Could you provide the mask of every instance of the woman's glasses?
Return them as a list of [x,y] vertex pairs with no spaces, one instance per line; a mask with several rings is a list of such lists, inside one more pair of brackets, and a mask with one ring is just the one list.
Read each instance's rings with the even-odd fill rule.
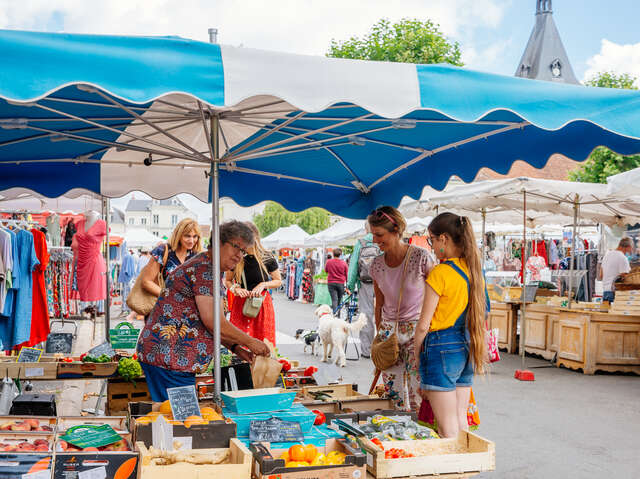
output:
[[247,251],[237,244],[233,242],[229,241],[227,243],[231,245],[234,248],[243,254],[243,256],[246,256],[248,254]]
[[379,208],[377,208],[370,213],[370,216],[372,216],[375,218],[383,218],[383,217],[387,219],[393,224],[396,226],[398,226],[397,222],[389,215],[383,211]]

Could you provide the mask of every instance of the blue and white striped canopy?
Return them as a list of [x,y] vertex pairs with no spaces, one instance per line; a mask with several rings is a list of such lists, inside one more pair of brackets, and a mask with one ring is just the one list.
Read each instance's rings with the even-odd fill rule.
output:
[[138,189],[158,198],[189,192],[206,201],[209,191],[208,172],[212,154],[209,130],[212,118],[219,118],[220,194],[246,206],[271,198],[293,211],[319,205],[345,217],[364,217],[376,204],[398,204],[404,194],[417,198],[425,185],[441,189],[453,174],[469,182],[483,166],[505,174],[517,159],[542,168],[554,152],[582,161],[599,144],[623,154],[640,153],[640,92],[581,87],[488,74],[445,65],[421,65],[359,61],[297,55],[209,44],[173,37],[129,37],[0,31],[0,189],[26,187],[48,196],[58,196],[73,188],[84,188],[111,198]]

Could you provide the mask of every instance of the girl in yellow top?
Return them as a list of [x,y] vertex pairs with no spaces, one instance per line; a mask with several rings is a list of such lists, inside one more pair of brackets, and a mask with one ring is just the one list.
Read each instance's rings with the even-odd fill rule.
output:
[[429,225],[429,242],[440,262],[429,274],[421,313],[415,334],[415,347],[416,361],[420,363],[421,394],[430,401],[438,427],[438,433],[444,437],[456,437],[459,431],[468,429],[467,409],[474,372],[483,372],[485,357],[484,320],[486,306],[484,284],[480,256],[472,228],[468,218],[449,213],[441,213]]

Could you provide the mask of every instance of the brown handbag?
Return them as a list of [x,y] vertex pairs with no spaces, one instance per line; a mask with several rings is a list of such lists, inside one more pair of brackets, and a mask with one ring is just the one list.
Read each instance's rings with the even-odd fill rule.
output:
[[[397,329],[398,317],[396,320],[393,333],[387,338],[383,340],[378,333],[373,341],[371,348],[371,358],[378,371],[383,371],[392,367],[397,363],[399,356],[399,343],[397,333]],[[399,309],[401,304],[404,287],[406,271],[411,253],[411,246],[409,246],[404,262],[403,270],[396,314],[399,315]]]
[[[146,316],[151,313],[157,301],[158,297],[144,289],[142,286],[142,275],[139,274],[126,300],[127,306],[133,311],[141,315]],[[166,245],[165,251],[163,255],[163,265],[159,273],[156,281],[162,291],[165,287],[165,283],[163,275],[164,270],[165,270],[168,257],[169,245]]]

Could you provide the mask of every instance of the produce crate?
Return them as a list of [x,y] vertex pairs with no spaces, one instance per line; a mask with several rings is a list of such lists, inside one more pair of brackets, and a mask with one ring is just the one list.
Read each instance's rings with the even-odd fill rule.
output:
[[303,401],[317,401],[312,393],[324,393],[330,397],[326,400],[337,400],[343,403],[363,399],[370,399],[372,398],[379,399],[378,395],[370,396],[360,393],[355,389],[353,384],[336,384],[338,385],[322,386],[304,386],[302,389],[302,395]]
[[284,410],[290,408],[296,395],[296,392],[288,392],[280,388],[264,388],[251,390],[222,392],[221,395],[226,409],[235,414],[249,414],[253,413]]
[[[230,440],[237,436],[237,425],[230,420],[211,421],[207,424],[195,424],[188,427],[181,425],[173,425],[173,438],[186,437],[192,437],[192,448],[197,449],[203,449],[212,447],[217,448],[229,448]],[[136,423],[134,426],[134,441],[137,443],[143,443],[147,448],[153,444],[152,423],[144,424]]]
[[284,459],[278,459],[286,449],[272,449],[268,443],[252,443],[250,448],[254,458],[254,464],[252,475],[254,479],[270,479],[274,477],[281,479],[302,479],[311,478],[334,479],[351,478],[355,479],[366,478],[365,456],[361,453],[350,448],[340,439],[328,439],[324,447],[319,447],[318,451],[326,454],[335,450],[347,453],[345,463],[341,465],[333,465],[286,468]]
[[342,412],[369,412],[379,410],[391,410],[396,408],[393,401],[387,398],[381,398],[376,395],[371,396],[366,396],[362,397],[356,396],[349,398],[339,400],[340,405]]
[[[43,477],[50,477],[50,473],[53,462],[53,458],[51,453],[18,453],[0,452],[0,479],[9,479],[39,477],[34,474],[42,471]],[[50,471],[48,474],[44,471]]]
[[[53,479],[66,479],[84,477],[98,477],[118,479],[137,479],[138,473],[139,455],[137,451],[129,450],[92,452],[72,451],[66,452],[62,451],[58,440],[56,448]],[[131,450],[130,435],[123,435],[129,449]],[[90,476],[87,474],[96,474]]]
[[[17,453],[40,454],[52,453],[53,451],[55,436],[53,433],[49,434],[43,433],[13,433],[3,431],[0,435],[0,452],[5,453]],[[37,446],[44,447],[44,442],[45,440],[47,449],[36,451]],[[33,448],[30,446],[24,447],[27,443],[33,446]]]
[[357,412],[359,422],[367,422],[369,418],[378,415],[387,416],[385,417],[396,416],[407,416],[411,417],[412,421],[416,422],[418,418],[417,412],[413,411],[404,411],[392,409],[388,409],[386,410],[364,411]]
[[121,378],[109,378],[107,386],[107,413],[112,414],[119,413],[126,414],[129,402],[151,401],[151,396],[144,378],[137,378],[134,384]]
[[109,424],[117,433],[125,434],[129,431],[127,427],[127,418],[124,416],[101,416],[97,417],[91,416],[68,416],[58,418],[58,434],[64,434],[66,430],[71,427],[85,424],[98,425]]
[[[140,474],[139,479],[175,479],[179,478],[200,479],[216,478],[225,479],[247,479],[251,476],[252,454],[241,442],[234,438],[230,442],[228,447],[230,455],[228,462],[216,465],[198,465],[186,463],[180,463],[169,465],[157,465],[153,464],[147,447],[141,442],[136,443],[136,447],[140,454]],[[202,454],[215,453],[221,449],[197,449],[193,451]]]
[[311,410],[317,410],[322,412],[326,414],[329,413],[337,414],[342,412],[340,404],[338,400],[328,401],[302,400],[298,403],[304,406]]
[[265,413],[257,413],[246,415],[235,414],[223,409],[224,415],[237,424],[237,436],[249,436],[250,422],[253,420],[266,420],[275,417],[285,421],[298,422],[303,433],[308,433],[311,429],[316,418],[315,414],[305,407],[299,404],[293,404],[289,409],[281,411],[277,411]]
[[0,376],[3,377],[26,379],[57,379],[57,368],[58,364],[56,358],[49,356],[42,356],[39,362],[16,362],[17,357],[13,357],[0,360]]
[[114,376],[117,372],[118,362],[96,363],[88,362],[84,363],[79,361],[70,363],[62,362],[58,363],[57,377],[61,379],[78,378],[106,378]]
[[[11,432],[27,433],[44,434],[55,433],[56,429],[57,419],[56,417],[43,416],[0,416],[0,434]],[[27,421],[29,422],[29,430],[24,426]],[[37,421],[37,426],[34,421]]]
[[386,441],[382,443],[385,448],[399,448],[416,455],[416,457],[393,459],[385,459],[384,451],[367,443],[363,444],[367,452],[367,470],[378,479],[401,477],[455,474],[476,473],[495,470],[495,444],[481,437],[466,431],[462,431],[457,438],[401,441]]

